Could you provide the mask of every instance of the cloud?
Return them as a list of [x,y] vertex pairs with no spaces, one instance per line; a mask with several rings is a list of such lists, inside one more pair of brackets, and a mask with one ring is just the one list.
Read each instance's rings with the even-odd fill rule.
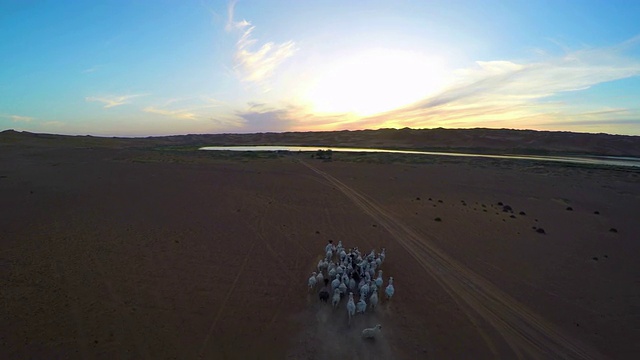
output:
[[21,122],[28,123],[33,121],[34,119],[33,117],[17,115],[10,115],[6,117],[8,117],[14,122]]
[[234,31],[232,30],[237,29],[242,29],[251,24],[247,21],[245,20],[239,21],[237,22],[232,19],[234,19],[235,5],[238,1],[230,1],[228,5],[227,12],[227,22],[225,26],[225,30],[228,32]]
[[161,109],[150,106],[143,109],[144,112],[162,115],[171,117],[179,119],[191,119],[191,120],[195,119],[197,115],[194,113],[184,109],[182,110],[171,110]]
[[110,108],[127,104],[129,104],[131,99],[138,97],[146,96],[148,94],[136,94],[132,95],[116,96],[92,97],[85,97],[85,101],[90,102],[100,102],[105,104],[104,108]]
[[54,128],[62,127],[66,124],[65,123],[61,121],[59,121],[53,120],[55,121],[50,121],[44,122],[41,124],[45,127],[56,127]]
[[223,102],[214,98],[205,96],[196,97],[174,98],[166,100],[161,105],[148,106],[143,109],[144,112],[161,115],[177,119],[190,120],[201,120],[209,117],[210,115],[211,109],[225,106],[226,104]]
[[250,132],[305,131],[314,130],[331,130],[345,127],[343,125],[348,124],[349,114],[343,114],[319,115],[315,114],[309,109],[302,106],[288,105],[277,107],[273,107],[263,103],[249,102],[246,110],[237,112],[234,114],[242,120],[242,130]]
[[261,111],[252,111],[237,114],[244,120],[244,128],[249,131],[254,132],[276,132],[288,130],[294,121],[288,116],[289,112],[285,109],[272,109],[274,110]]
[[82,70],[81,73],[92,73],[97,71],[103,66],[99,65],[96,65],[89,68]]
[[596,110],[559,113],[555,114],[550,120],[548,117],[540,116],[531,125],[537,127],[551,129],[570,129],[575,128],[584,131],[602,131],[612,133],[624,133],[640,135],[640,111],[623,108],[600,108]]
[[12,120],[12,122],[17,123],[29,123],[36,119],[34,117],[18,115],[14,114],[1,114],[0,112],[0,118],[4,118]]
[[629,40],[622,46],[589,49],[570,52],[539,62],[515,62],[506,60],[492,61],[477,61],[473,67],[456,71],[456,81],[443,91],[410,105],[384,113],[354,120],[361,126],[365,126],[378,124],[383,127],[420,127],[451,126],[468,127],[506,124],[512,127],[526,127],[543,118],[550,122],[555,118],[565,121],[581,121],[590,116],[609,116],[610,114],[590,114],[585,108],[577,112],[574,105],[553,101],[553,96],[563,93],[585,90],[602,83],[633,77],[640,75],[640,61],[626,57],[620,52],[638,42]]
[[580,104],[563,101],[556,96],[564,93],[583,91],[602,83],[640,76],[640,60],[624,56],[624,52],[640,41],[633,40],[612,47],[586,49],[563,53],[554,57],[546,55],[544,61],[512,61],[508,60],[478,61],[468,68],[456,70],[454,81],[441,91],[412,104],[383,113],[364,117],[348,113],[336,114],[315,114],[311,106],[289,105],[275,105],[256,101],[247,103],[246,109],[235,114],[243,120],[243,126],[247,131],[332,130],[394,127],[395,128],[410,127],[419,128],[446,127],[467,128],[471,127],[526,128],[546,130],[601,131],[613,133],[631,133],[640,135],[634,127],[640,124],[640,108],[636,105],[608,107],[606,96],[597,104]]
[[277,44],[273,42],[268,42],[261,45],[252,36],[255,27],[249,22],[245,20],[239,21],[234,21],[234,15],[235,1],[231,1],[228,6],[228,19],[224,30],[229,32],[236,31],[241,33],[239,40],[236,43],[234,58],[234,71],[241,81],[255,83],[263,85],[267,91],[268,89],[265,84],[266,80],[272,77],[279,65],[296,52],[295,43],[292,41]]

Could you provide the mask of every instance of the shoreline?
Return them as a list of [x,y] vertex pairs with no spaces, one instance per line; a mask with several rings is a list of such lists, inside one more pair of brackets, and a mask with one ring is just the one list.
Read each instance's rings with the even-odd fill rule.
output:
[[373,153],[396,154],[441,156],[464,157],[474,157],[494,159],[524,160],[543,161],[553,161],[578,164],[636,167],[640,167],[640,158],[607,156],[586,155],[582,156],[548,156],[532,155],[510,154],[491,154],[471,153],[449,152],[435,152],[412,150],[398,150],[374,148],[349,148],[328,146],[324,147],[298,146],[276,145],[241,146],[207,146],[198,148],[198,150],[207,151],[229,151],[252,152],[260,151],[275,152],[308,152],[325,151],[353,153]]

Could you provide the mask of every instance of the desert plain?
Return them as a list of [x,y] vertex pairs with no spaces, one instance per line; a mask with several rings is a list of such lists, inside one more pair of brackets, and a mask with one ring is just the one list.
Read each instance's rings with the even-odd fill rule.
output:
[[[311,158],[309,153],[239,153],[199,151],[195,148],[155,147],[135,140],[120,142],[109,139],[50,139],[8,134],[0,144],[0,319],[0,359],[104,358],[187,359],[328,359],[346,357],[354,359],[637,358],[640,346],[640,168],[584,165],[522,160],[374,154],[334,154],[331,162]],[[396,293],[390,301],[382,300],[375,312],[359,315],[348,326],[345,299],[336,311],[318,301],[317,293],[307,289],[307,279],[315,269],[328,239],[365,250],[386,248],[385,277],[394,276]],[[377,341],[363,341],[359,332],[380,322],[384,328]]]

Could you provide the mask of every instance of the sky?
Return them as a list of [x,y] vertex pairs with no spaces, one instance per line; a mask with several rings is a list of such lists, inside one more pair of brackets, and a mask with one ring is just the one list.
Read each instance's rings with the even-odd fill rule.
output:
[[31,132],[107,136],[147,136],[180,134],[347,130],[390,128],[507,128],[640,135],[640,0],[496,0],[396,1],[300,0],[177,1],[162,0],[92,1],[0,0],[0,128]]

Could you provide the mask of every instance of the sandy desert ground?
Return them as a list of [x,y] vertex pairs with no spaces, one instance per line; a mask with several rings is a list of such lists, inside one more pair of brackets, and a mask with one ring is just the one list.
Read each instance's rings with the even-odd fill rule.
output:
[[[101,147],[53,147],[4,144],[0,152],[0,292],[1,302],[0,359],[48,358],[328,359],[346,355],[353,359],[634,358],[640,353],[640,236],[640,170],[487,159],[425,158],[419,161],[380,156],[336,155],[332,163],[312,159],[306,154],[276,155],[239,155]],[[373,313],[358,316],[348,327],[344,300],[335,313],[307,291],[306,282],[329,239],[365,249],[386,247],[385,276],[395,277],[396,295]],[[363,343],[358,332],[377,323],[383,324],[382,339]],[[502,211],[507,204],[514,212]]]

